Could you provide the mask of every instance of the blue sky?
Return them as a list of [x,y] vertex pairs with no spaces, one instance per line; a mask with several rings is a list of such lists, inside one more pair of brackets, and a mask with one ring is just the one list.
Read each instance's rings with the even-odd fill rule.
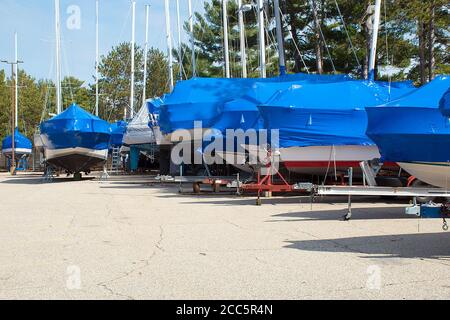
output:
[[[51,71],[54,58],[54,0],[0,0],[0,59],[14,59],[14,31],[18,32],[19,59],[25,61],[23,68],[35,78],[54,78],[54,71]],[[62,52],[62,70],[63,76],[70,74],[87,82],[92,82],[95,63],[95,0],[61,0]],[[121,42],[131,40],[131,0],[100,0],[100,55],[107,53],[111,47]],[[145,33],[145,4],[150,4],[149,45],[166,51],[164,0],[136,0],[136,42],[140,45],[144,45]],[[81,22],[80,29],[69,29],[66,24],[70,16],[67,12],[70,6],[78,6],[80,10]],[[170,0],[173,41],[177,40],[176,15],[176,0]],[[185,21],[188,17],[188,0],[180,0],[181,14],[181,19]],[[202,11],[204,0],[192,0],[194,11]],[[0,67],[6,69],[5,64]],[[11,73],[7,68],[7,74]]]

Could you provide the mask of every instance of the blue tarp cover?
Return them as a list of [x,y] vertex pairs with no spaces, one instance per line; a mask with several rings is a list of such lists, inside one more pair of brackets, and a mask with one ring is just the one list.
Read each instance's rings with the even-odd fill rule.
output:
[[439,107],[442,113],[443,114],[448,117],[450,117],[450,89],[448,89],[444,95],[442,97],[439,103]]
[[[15,149],[29,150],[28,151],[28,153],[31,153],[32,149],[32,142],[26,137],[19,132],[18,128],[16,128],[15,131],[15,135],[14,139],[15,145]],[[9,135],[2,141],[2,150],[5,150],[12,149],[12,137],[13,136]]]
[[160,113],[161,106],[163,103],[166,96],[162,96],[164,97],[160,97],[147,100],[147,105],[149,114],[159,115]]
[[[244,102],[244,108],[251,112],[249,103],[254,103],[253,111],[256,111],[256,104],[264,102],[274,94],[276,90],[286,87],[285,83],[303,81],[307,81],[313,83],[342,81],[352,79],[348,76],[344,75],[312,75],[300,73],[265,79],[258,78],[236,79],[212,78],[195,78],[177,83],[173,92],[165,98],[163,105],[161,106],[160,123],[161,130],[165,133],[170,133],[179,129],[192,129],[194,126],[194,121],[202,121],[204,128],[220,127],[227,126],[225,119],[220,119],[223,113],[237,108],[232,106],[226,106],[230,101],[238,100],[232,104],[238,107],[240,102]],[[239,128],[230,124],[229,129]],[[240,99],[247,100],[246,103]],[[233,119],[232,123],[237,123]]]
[[365,134],[367,123],[366,107],[381,104],[410,92],[413,88],[411,84],[395,84],[390,86],[384,83],[361,80],[350,80],[337,82],[321,83],[301,82],[291,85],[288,89],[277,92],[267,103],[258,106],[265,121],[265,127],[270,130],[279,130],[279,146],[284,148],[289,147],[299,147],[337,145],[373,145],[373,142]]
[[442,97],[450,89],[450,76],[440,76],[431,82],[396,100],[389,103],[367,109],[369,119],[367,131],[368,136],[377,144],[384,159],[388,161],[406,162],[413,161],[436,162],[445,162],[450,160],[450,120],[439,111],[439,103]]
[[127,123],[124,121],[118,121],[118,122],[111,124],[111,134],[110,145],[114,147],[118,147],[122,146],[123,142],[122,142],[125,131],[126,133]]
[[110,138],[110,124],[107,122],[91,114],[74,103],[69,108],[51,119],[42,123],[40,127],[42,139],[46,148],[55,149],[73,148],[78,147],[99,150],[108,149]]

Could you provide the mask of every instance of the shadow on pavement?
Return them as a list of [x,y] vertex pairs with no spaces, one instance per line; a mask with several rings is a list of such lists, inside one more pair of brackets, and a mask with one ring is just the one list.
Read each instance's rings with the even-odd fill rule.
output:
[[[274,218],[290,218],[288,219],[281,219],[271,220],[268,222],[287,222],[310,221],[337,220],[342,218],[347,212],[347,207],[334,210],[315,210],[313,204],[313,211],[309,210],[298,212],[290,212],[277,214],[272,216]],[[352,220],[365,220],[388,219],[417,219],[415,216],[405,215],[405,207],[392,207],[387,204],[385,207],[361,207],[352,209]]]
[[287,241],[285,248],[307,251],[326,252],[333,252],[360,253],[370,255],[364,258],[414,258],[443,259],[450,260],[450,232],[442,232],[438,233],[420,233],[412,234],[384,235],[342,238],[334,239],[307,240],[297,241]]

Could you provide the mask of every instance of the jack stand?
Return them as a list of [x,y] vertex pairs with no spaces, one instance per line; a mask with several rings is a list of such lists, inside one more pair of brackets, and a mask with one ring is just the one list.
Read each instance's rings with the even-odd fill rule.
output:
[[261,200],[259,192],[258,191],[258,196],[256,202],[256,206],[261,206],[262,204],[262,200]]
[[[182,179],[181,180],[180,178],[179,189],[178,191],[181,195],[182,191]],[[181,179],[183,176],[183,166],[181,163],[180,168],[180,175]],[[195,190],[194,191],[195,193]]]
[[[348,221],[351,219],[352,215],[352,196],[350,195],[348,195],[348,211],[346,215],[343,218],[344,221]],[[348,170],[349,178],[349,186],[352,186],[353,174],[353,169],[351,166]]]
[[[272,153],[269,149],[267,152],[269,161],[264,165],[267,172],[263,173],[260,171],[263,167],[260,168],[257,173],[257,183],[243,184],[240,188],[241,190],[246,191],[250,191],[257,192],[258,198],[256,201],[256,205],[261,205],[261,193],[263,192],[269,196],[270,196],[274,193],[281,192],[292,192],[295,190],[293,186],[289,184],[283,176],[278,170],[278,168],[274,169],[273,164],[274,162]],[[278,177],[281,181],[281,183],[274,183],[274,176]]]
[[106,182],[109,178],[110,176],[107,171],[106,164],[103,169],[103,171],[100,175],[100,182]]
[[449,228],[447,223],[446,218],[443,218],[443,224],[442,228],[444,231],[448,231]]
[[55,174],[52,167],[51,166],[47,166],[45,170],[45,173],[43,177],[42,178],[43,182],[53,182],[54,178],[55,178]]
[[237,173],[237,183],[236,194],[237,196],[241,196],[242,194],[241,190],[240,189],[241,184],[240,181],[240,175],[241,174]]

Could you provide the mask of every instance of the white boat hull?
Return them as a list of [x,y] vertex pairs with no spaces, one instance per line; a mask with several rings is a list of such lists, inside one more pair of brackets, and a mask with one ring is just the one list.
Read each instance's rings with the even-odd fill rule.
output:
[[[15,155],[20,157],[24,155],[27,155],[32,153],[32,149],[20,148],[15,148]],[[3,148],[2,153],[8,156],[12,155],[12,148],[8,148],[10,149],[4,149]]]
[[346,145],[348,146],[322,146],[302,147],[280,148],[280,160],[289,171],[297,173],[308,174],[325,174],[328,170],[331,174],[335,169],[339,173],[347,173],[348,168],[352,167],[359,170],[359,162],[375,159],[381,157],[378,148],[373,146]]
[[[380,158],[379,149],[375,146],[355,146],[324,146],[302,147],[281,148],[279,158],[281,163],[291,172],[302,174],[310,174],[323,175],[328,171],[331,173],[335,171],[338,173],[347,173],[349,167],[355,168],[357,173],[360,169],[359,162]],[[245,157],[241,154],[224,152],[225,159],[230,164],[237,168],[246,172],[252,172],[254,166],[250,164],[241,162]],[[255,163],[255,159],[259,159],[259,163],[263,163],[267,162],[266,152],[261,152],[258,158],[258,146],[245,146],[249,153],[249,157]]]
[[255,170],[255,166],[253,166],[246,161],[246,157],[245,153],[229,152],[224,151],[226,152],[216,152],[217,156],[221,158],[223,162],[231,165],[237,169],[244,172],[249,173],[253,173]]
[[133,130],[130,130],[125,133],[123,139],[123,144],[128,145],[151,144],[156,142],[156,140],[152,129],[148,128],[140,130],[137,130],[133,128]]
[[404,163],[400,162],[399,166],[413,176],[422,181],[431,185],[442,188],[450,188],[450,163],[420,163],[416,162],[408,163]]
[[57,158],[73,155],[81,155],[94,158],[98,158],[101,160],[106,160],[108,155],[108,149],[100,150],[95,150],[86,148],[76,147],[78,148],[55,149],[53,149],[45,148],[45,157],[47,160],[51,160]]
[[47,162],[58,167],[62,168],[71,173],[86,172],[90,171],[92,167],[103,164],[107,159],[108,153],[108,149],[97,150],[86,148],[77,147],[75,148],[53,149],[45,148],[45,157]]

